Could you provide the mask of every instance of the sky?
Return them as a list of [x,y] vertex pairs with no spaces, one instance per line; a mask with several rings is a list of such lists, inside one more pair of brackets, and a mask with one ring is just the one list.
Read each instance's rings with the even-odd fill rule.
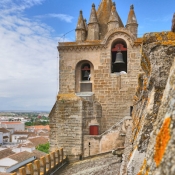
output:
[[[84,18],[89,19],[92,3],[95,3],[97,9],[101,1],[102,0],[66,0],[0,0],[0,111],[3,110],[50,111],[55,103],[58,90],[58,73],[59,55],[57,50],[58,42],[75,41],[75,30],[80,10],[82,10]],[[131,3],[134,4],[134,8],[139,26],[138,31],[138,37],[142,37],[144,33],[152,32],[169,31],[171,28],[171,22],[175,9],[175,1],[173,0],[124,0],[115,0],[117,10],[125,26]]]

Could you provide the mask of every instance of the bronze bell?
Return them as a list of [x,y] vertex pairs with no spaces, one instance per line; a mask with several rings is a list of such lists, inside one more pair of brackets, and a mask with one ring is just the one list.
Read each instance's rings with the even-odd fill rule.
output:
[[114,63],[114,64],[123,63],[125,63],[123,59],[123,55],[120,50],[119,53],[118,51],[116,55],[116,59]]
[[85,71],[84,76],[84,78],[88,78],[89,76],[89,72],[87,71]]

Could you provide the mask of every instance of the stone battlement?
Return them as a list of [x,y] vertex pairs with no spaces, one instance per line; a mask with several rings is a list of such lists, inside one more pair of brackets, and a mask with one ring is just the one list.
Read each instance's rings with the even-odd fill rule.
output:
[[63,148],[62,148],[59,150],[54,151],[47,155],[42,157],[38,160],[33,161],[35,162],[30,163],[25,166],[18,169],[17,172],[15,172],[8,175],[32,175],[36,174],[41,175],[50,175],[56,170],[57,170],[63,166],[67,163],[67,159],[64,155]]

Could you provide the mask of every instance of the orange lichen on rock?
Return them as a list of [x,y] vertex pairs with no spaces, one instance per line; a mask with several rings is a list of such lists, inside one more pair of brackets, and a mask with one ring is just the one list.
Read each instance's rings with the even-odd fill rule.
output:
[[170,118],[166,118],[157,136],[156,141],[155,147],[154,160],[157,166],[159,166],[163,157],[168,143],[171,137],[170,134],[170,128],[171,118],[169,117]]
[[146,56],[147,55],[142,52],[141,66],[142,68],[145,72],[145,73],[149,75],[151,71],[151,64],[149,58]]
[[133,101],[136,102],[139,100],[138,96],[135,95],[133,98]]
[[146,90],[147,88],[148,79],[146,78],[144,78],[143,83],[143,90]]
[[[137,175],[148,175],[149,169],[148,167],[147,169],[147,162],[145,158],[144,161],[142,165],[138,174]],[[146,173],[144,174],[143,174],[144,172]],[[146,170],[146,172],[144,171]]]
[[175,33],[173,32],[161,32],[159,33],[154,33],[146,34],[143,38],[143,43],[153,43],[153,42],[157,45],[175,45]]
[[172,40],[168,41],[164,41],[163,40],[162,45],[171,45],[175,46],[175,41],[170,41]]
[[168,32],[167,36],[168,40],[175,40],[175,33],[171,32]]
[[162,33],[157,33],[155,34],[156,36],[157,41],[162,41],[163,40]]
[[137,46],[141,45],[143,41],[143,38],[138,38],[134,41],[134,45]]
[[133,134],[133,141],[137,139],[138,135],[139,134],[143,124],[144,120],[144,116],[143,116],[140,118],[134,114],[132,118],[133,122],[132,130]]

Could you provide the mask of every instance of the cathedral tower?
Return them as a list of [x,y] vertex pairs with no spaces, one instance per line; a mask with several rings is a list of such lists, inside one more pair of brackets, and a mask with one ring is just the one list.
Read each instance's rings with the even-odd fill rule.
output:
[[51,130],[50,135],[50,144],[52,149],[64,147],[65,153],[69,158],[71,160],[77,160],[83,156],[84,157],[112,150],[112,144],[110,142],[116,143],[116,137],[107,138],[103,139],[103,134],[110,128],[125,117],[130,115],[130,111],[133,103],[133,97],[137,83],[137,77],[140,70],[140,51],[141,39],[136,39],[136,30],[138,26],[132,6],[126,27],[124,27],[121,19],[112,0],[102,0],[96,13],[95,5],[93,4],[91,9],[89,22],[87,27],[81,10],[80,13],[76,29],[76,42],[65,42],[59,43],[58,49],[60,58],[59,63],[59,91],[56,102],[49,116],[50,118],[50,126]]

